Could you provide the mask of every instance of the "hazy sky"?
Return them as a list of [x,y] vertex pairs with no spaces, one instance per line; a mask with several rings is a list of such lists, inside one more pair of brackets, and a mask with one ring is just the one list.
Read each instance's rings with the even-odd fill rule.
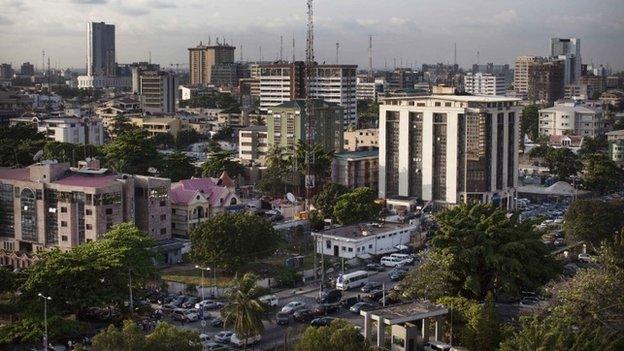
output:
[[[368,35],[373,34],[374,67],[393,67],[395,57],[399,65],[402,59],[404,65],[453,61],[453,42],[457,43],[458,64],[468,66],[476,62],[476,52],[480,51],[480,62],[512,63],[516,56],[526,54],[547,55],[550,36],[581,37],[583,62],[608,64],[617,69],[624,69],[624,0],[315,0],[315,46],[317,61],[335,62],[335,43],[340,42],[340,62],[357,64],[366,68],[368,60]],[[265,60],[278,58],[280,35],[284,35],[284,56],[290,59],[293,33],[296,40],[296,55],[299,60],[304,58],[306,19],[306,0],[0,0],[0,62],[12,62],[16,67],[24,61],[31,61],[40,67],[42,48],[51,57],[52,65],[84,67],[86,21],[103,21],[116,24],[117,62],[124,63],[147,59],[148,51],[152,52],[152,61],[167,66],[172,63],[188,63],[187,48],[211,37],[223,37],[237,47],[236,58],[242,43],[245,60],[258,60],[260,45]]]

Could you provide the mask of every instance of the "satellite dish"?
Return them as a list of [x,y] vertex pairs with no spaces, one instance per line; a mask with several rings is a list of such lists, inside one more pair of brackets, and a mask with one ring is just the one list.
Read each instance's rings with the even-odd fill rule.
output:
[[158,173],[157,169],[153,167],[149,167],[148,170],[148,172],[152,174],[156,174]]
[[41,160],[43,156],[43,150],[40,150],[33,156],[33,160],[36,162]]
[[293,194],[289,192],[289,193],[286,194],[287,199],[291,202],[294,203],[296,202],[296,198]]

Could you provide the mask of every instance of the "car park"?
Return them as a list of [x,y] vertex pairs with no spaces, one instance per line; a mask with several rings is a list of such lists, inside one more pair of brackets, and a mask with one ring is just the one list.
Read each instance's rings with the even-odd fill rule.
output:
[[316,318],[311,321],[310,325],[316,327],[325,326],[329,326],[331,323],[335,318],[331,317],[319,317],[321,318]]
[[312,313],[318,316],[323,316],[329,314],[336,313],[340,310],[338,304],[320,304],[315,306],[312,309]]
[[383,284],[380,282],[370,281],[364,285],[361,289],[362,292],[367,293],[372,291],[377,290],[381,288]]
[[398,268],[395,268],[391,271],[389,272],[389,276],[391,280],[396,282],[397,281],[401,280],[405,277],[407,273],[407,269],[396,267]]
[[221,331],[215,335],[214,338],[215,341],[223,343],[229,343],[231,338],[234,333],[235,332],[229,331]]
[[223,321],[220,317],[216,317],[210,321],[210,325],[213,327],[218,328],[223,326]]
[[381,272],[385,271],[386,268],[383,265],[375,263],[370,263],[366,265],[366,270],[368,271]]
[[285,305],[281,310],[281,312],[288,313],[292,314],[293,313],[301,309],[306,308],[306,304],[304,302],[298,301],[293,301]]
[[241,346],[248,345],[246,346],[252,345],[258,343],[262,339],[261,335],[252,336],[246,339],[241,339],[237,334],[233,334],[230,339],[230,343],[237,346]]
[[307,322],[313,319],[315,317],[314,316],[311,310],[307,308],[305,308],[297,311],[293,313],[293,319],[298,322]]
[[292,315],[291,313],[283,312],[278,312],[276,315],[276,323],[279,325],[289,325],[292,319]]
[[373,308],[373,305],[369,303],[365,302],[359,302],[351,306],[349,310],[354,313],[360,313],[360,311],[364,311],[369,310]]
[[275,307],[278,305],[279,301],[277,296],[273,294],[269,294],[271,295],[265,295],[260,297],[259,300],[264,303],[270,307]]
[[348,309],[355,304],[359,302],[359,299],[356,297],[350,297],[340,301],[340,304],[343,308]]
[[172,319],[179,321],[186,321],[186,315],[185,317],[186,311],[186,310],[182,308],[177,308],[173,310],[171,314]]
[[182,305],[181,307],[186,308],[190,308],[194,307],[195,303],[198,302],[199,299],[197,297],[191,296],[192,297],[188,297]]
[[198,309],[200,308],[209,309],[216,309],[221,308],[224,306],[223,302],[218,301],[210,299],[205,299],[194,304],[194,307]]
[[316,300],[317,300],[318,303],[336,303],[340,301],[342,297],[342,293],[340,290],[334,289],[331,289],[327,290],[323,290],[323,291]]
[[365,295],[365,298],[370,301],[377,301],[384,296],[384,291],[380,289],[379,290],[375,290],[370,292]]

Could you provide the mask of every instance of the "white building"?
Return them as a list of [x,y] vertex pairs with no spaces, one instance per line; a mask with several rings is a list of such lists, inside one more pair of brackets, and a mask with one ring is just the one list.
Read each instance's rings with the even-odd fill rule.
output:
[[377,101],[379,94],[383,93],[384,88],[383,83],[379,82],[370,82],[363,79],[358,79],[356,86],[356,96],[357,100],[368,100]]
[[486,73],[478,73],[474,74],[470,72],[464,76],[464,86],[465,92],[473,95],[492,96],[504,96],[506,93],[505,77]]
[[49,95],[41,94],[26,94],[31,99],[33,103],[32,105],[33,109],[44,109],[48,107],[54,110],[58,110],[63,103],[63,99],[59,95],[53,94]]
[[569,134],[592,138],[604,134],[605,130],[605,122],[603,118],[603,113],[601,108],[595,108],[575,102],[564,102],[562,103],[556,103],[553,107],[539,110],[539,133],[543,135],[562,135]]
[[258,164],[264,164],[268,149],[268,135],[266,126],[249,126],[239,130],[239,148],[238,146],[239,159],[243,162],[248,162],[253,161]]
[[[45,119],[41,119],[37,117],[27,118],[17,118],[11,119],[11,124],[20,123],[32,123],[36,125],[39,132],[44,133],[50,139],[59,142],[78,144],[83,144],[104,145],[104,129],[101,119],[94,117],[91,118],[87,117],[62,116]],[[84,157],[84,155],[78,155],[78,157]]]
[[432,202],[439,207],[474,201],[493,203],[513,208],[518,169],[518,152],[521,108],[518,104],[521,99],[502,97],[433,95],[420,97],[386,99],[380,106],[379,129],[379,196],[383,198],[406,196]]
[[78,86],[79,89],[97,88],[117,88],[121,89],[126,88],[132,88],[132,77],[130,76],[111,77],[103,76],[77,76]]
[[363,258],[367,258],[373,255],[382,255],[388,253],[397,251],[396,246],[401,245],[405,245],[409,243],[412,235],[418,229],[417,225],[385,222],[386,223],[375,223],[359,224],[335,228],[318,232],[312,232],[316,242],[316,252],[325,255],[350,259],[358,257]]

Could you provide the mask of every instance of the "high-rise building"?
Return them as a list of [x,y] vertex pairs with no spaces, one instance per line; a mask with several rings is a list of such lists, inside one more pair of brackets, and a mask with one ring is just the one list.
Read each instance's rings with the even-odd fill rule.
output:
[[189,49],[189,66],[190,70],[189,75],[191,85],[209,85],[212,81],[212,73],[214,66],[218,66],[224,64],[229,64],[234,62],[235,47],[225,43],[219,43],[217,40],[217,45],[211,45],[205,46],[202,42],[197,46]]
[[252,79],[256,74],[259,79],[260,109],[263,111],[268,111],[270,107],[276,106],[289,101],[299,99],[305,98],[305,62],[297,61],[293,63],[281,63],[267,64],[259,66],[257,70],[252,66],[251,71]]
[[106,24],[103,22],[89,22],[87,25],[87,76],[106,76],[111,77],[116,76],[116,64],[115,41],[115,26],[111,24]]
[[146,70],[141,72],[140,77],[140,83],[139,92],[141,107],[145,112],[156,113],[162,113],[171,114],[176,112],[176,103],[178,91],[178,79],[174,72],[169,72],[158,70]]
[[564,97],[564,62],[560,60],[553,60],[549,61],[537,62],[529,64],[528,69],[528,86],[527,97],[529,100],[547,103],[552,103]]
[[139,94],[141,89],[141,80],[140,82],[141,74],[145,71],[158,71],[161,67],[157,64],[153,64],[146,62],[139,62],[131,64],[132,88],[132,94]]
[[550,47],[550,57],[559,59],[564,61],[564,84],[575,84],[581,76],[581,69],[582,65],[581,58],[581,46],[580,39],[576,38],[551,38]]
[[21,65],[21,67],[20,74],[26,76],[33,76],[35,72],[34,71],[34,65],[29,62],[26,62]]
[[248,163],[253,161],[263,165],[268,151],[267,128],[266,126],[248,126],[248,127],[240,129],[239,134],[239,159],[244,162]]
[[494,96],[497,95],[504,96],[506,93],[506,86],[505,77],[487,73],[474,73],[469,72],[464,77],[464,86],[465,92],[474,95]]
[[534,56],[521,56],[516,58],[514,70],[514,90],[518,96],[527,96],[529,88],[529,66],[534,63],[542,62],[544,59],[540,57]]
[[430,201],[439,206],[453,205],[472,201],[492,203],[514,209],[515,188],[517,184],[520,118],[521,108],[518,103],[521,99],[502,97],[480,96],[432,95],[423,97],[393,98],[385,99],[380,106],[379,129],[379,197],[386,198],[409,196],[424,201]]
[[5,79],[9,79],[13,77],[14,73],[14,71],[11,65],[12,64],[2,63],[4,64],[0,64],[0,78]]

